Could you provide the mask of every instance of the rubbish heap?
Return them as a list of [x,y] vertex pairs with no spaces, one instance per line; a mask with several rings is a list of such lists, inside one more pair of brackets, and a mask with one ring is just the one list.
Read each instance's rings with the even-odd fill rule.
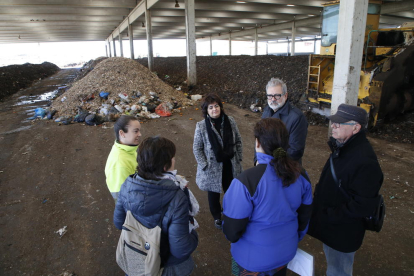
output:
[[56,110],[55,120],[64,124],[72,122],[84,122],[89,125],[98,125],[106,121],[115,121],[120,115],[125,114],[149,119],[153,119],[162,116],[170,116],[175,112],[181,112],[180,108],[185,108],[194,104],[194,101],[187,98],[185,94],[173,88],[164,82],[142,65],[135,61],[127,58],[114,57],[108,58],[100,62],[83,78],[73,84],[71,88],[54,100],[51,106],[50,110]]

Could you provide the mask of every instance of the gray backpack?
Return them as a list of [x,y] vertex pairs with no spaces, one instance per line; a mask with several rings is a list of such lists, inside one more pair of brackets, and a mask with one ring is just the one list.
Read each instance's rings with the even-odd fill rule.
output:
[[116,252],[116,260],[121,269],[130,276],[158,276],[162,274],[163,269],[161,265],[160,247],[161,241],[161,223],[165,215],[167,207],[160,220],[157,226],[151,229],[147,228],[137,221],[129,210],[127,212],[126,218],[123,225]]

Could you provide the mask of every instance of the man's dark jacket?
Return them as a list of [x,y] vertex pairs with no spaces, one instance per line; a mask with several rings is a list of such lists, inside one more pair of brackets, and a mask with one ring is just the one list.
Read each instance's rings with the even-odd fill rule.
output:
[[376,203],[375,199],[378,195],[383,181],[383,174],[374,151],[366,137],[365,132],[359,132],[351,137],[342,147],[336,147],[335,139],[332,138],[328,143],[331,147],[333,158],[333,162],[337,179],[341,181],[341,185],[350,197],[349,201],[346,197],[340,190],[333,178],[329,158],[324,167],[319,182],[315,187],[313,209],[308,234],[318,239],[330,247],[338,251],[346,253],[353,252],[359,249],[362,243],[365,232],[363,218],[372,215],[375,209]]
[[283,107],[275,112],[268,106],[266,106],[262,115],[262,118],[271,118],[269,117],[280,119],[285,125],[289,133],[289,146],[288,153],[292,159],[296,160],[300,160],[304,153],[305,145],[307,134],[308,123],[302,111],[295,107],[290,104],[289,100],[287,100]]

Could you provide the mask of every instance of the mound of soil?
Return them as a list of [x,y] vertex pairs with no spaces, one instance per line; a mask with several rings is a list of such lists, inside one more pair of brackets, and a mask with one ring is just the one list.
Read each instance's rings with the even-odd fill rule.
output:
[[[260,107],[266,105],[265,91],[266,85],[273,76],[281,79],[286,82],[290,101],[296,104],[304,93],[306,89],[307,82],[308,56],[295,56],[291,57],[279,56],[201,56],[197,58],[197,81],[198,85],[194,87],[187,87],[185,82],[187,78],[186,63],[186,57],[172,57],[164,58],[160,57],[154,58],[154,69],[156,73],[162,80],[175,87],[182,86],[182,90],[191,94],[199,94],[216,93],[225,101],[233,104],[242,108],[249,108],[251,104],[256,104]],[[147,67],[149,61],[145,58],[136,60],[143,65]]]
[[0,67],[0,100],[7,96],[11,95],[22,89],[29,87],[35,81],[45,78],[54,74],[60,70],[60,68],[54,64],[49,62],[45,62],[41,64],[32,64],[28,63],[21,65],[13,65],[2,67]]
[[[79,107],[91,113],[97,113],[101,110],[103,106],[114,106],[119,105],[124,110],[128,110],[133,106],[139,106],[137,111],[141,110],[141,105],[148,104],[148,99],[154,99],[158,102],[167,102],[174,106],[183,106],[192,105],[192,102],[181,92],[173,88],[161,80],[142,65],[128,58],[115,57],[108,58],[100,62],[83,78],[73,84],[70,89],[56,99],[52,104],[52,108],[58,111],[58,115],[70,117],[77,113]],[[100,98],[100,92],[105,92],[110,94],[105,100]],[[147,101],[142,102],[145,97]]]
[[83,78],[91,71],[95,68],[97,64],[106,59],[108,58],[106,57],[99,57],[95,59],[93,59],[84,64],[80,70],[80,72],[76,77],[74,81],[77,81]]
[[[290,101],[299,108],[305,110],[304,106],[299,101],[306,91],[307,79],[308,56],[213,56],[197,57],[197,87],[187,87],[186,82],[187,75],[186,70],[186,57],[172,57],[164,58],[158,57],[154,59],[154,69],[159,77],[167,83],[175,87],[181,87],[182,91],[194,94],[216,93],[225,101],[242,108],[249,109],[251,105],[255,104],[259,107],[264,107],[267,103],[265,95],[265,88],[268,81],[273,77],[278,77],[286,82]],[[392,121],[386,122],[371,130],[369,135],[395,142],[414,143],[414,113],[410,112],[402,115]],[[303,111],[310,125],[328,126],[329,121],[323,116],[307,111]],[[145,66],[149,63],[145,58],[136,60]]]

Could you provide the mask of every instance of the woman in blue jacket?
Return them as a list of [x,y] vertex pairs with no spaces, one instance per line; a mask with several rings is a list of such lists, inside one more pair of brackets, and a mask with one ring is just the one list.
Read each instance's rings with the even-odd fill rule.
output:
[[191,257],[191,253],[195,250],[198,244],[198,235],[194,229],[189,232],[189,200],[187,195],[171,180],[165,179],[164,174],[170,171],[174,171],[176,149],[173,142],[165,138],[156,136],[147,138],[141,143],[138,149],[137,160],[138,164],[137,173],[128,177],[126,181],[122,184],[114,214],[114,223],[117,228],[121,230],[125,220],[127,211],[131,211],[134,218],[147,228],[154,228],[161,219],[161,215],[165,213],[161,223],[161,229],[162,229],[160,250],[161,254],[161,264],[164,268],[162,276],[181,276],[190,275],[194,267],[194,263]]
[[286,275],[287,265],[295,256],[298,244],[306,233],[311,211],[312,195],[312,188],[305,172],[301,174],[302,170],[298,162],[292,160],[286,153],[288,148],[289,136],[287,129],[281,120],[273,118],[267,118],[258,122],[254,129],[258,165],[245,171],[232,181],[231,185],[224,197],[223,204],[224,223],[223,230],[228,240],[232,242],[231,249],[233,260],[233,275],[244,275],[258,273],[253,275]]

